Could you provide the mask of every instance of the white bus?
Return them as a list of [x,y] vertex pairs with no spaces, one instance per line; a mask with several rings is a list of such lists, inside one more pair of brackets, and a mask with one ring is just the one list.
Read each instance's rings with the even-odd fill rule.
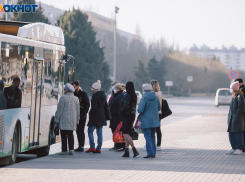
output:
[[[0,164],[12,164],[16,162],[17,153],[22,153],[37,154],[37,156],[45,156],[49,154],[50,145],[56,143],[56,137],[53,131],[54,127],[53,121],[59,98],[63,95],[65,68],[65,56],[64,36],[61,28],[43,23],[30,23],[16,22],[0,21],[0,46],[1,50],[0,57],[0,78],[4,83],[4,96],[6,101],[6,107],[0,109]],[[1,103],[4,98],[0,98]]]

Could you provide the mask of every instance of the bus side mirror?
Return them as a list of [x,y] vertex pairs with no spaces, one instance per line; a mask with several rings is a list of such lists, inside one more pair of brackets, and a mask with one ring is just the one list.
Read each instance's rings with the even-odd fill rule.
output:
[[68,82],[69,82],[71,83],[75,81],[76,77],[75,72],[76,74],[76,68],[74,67],[69,67],[68,70]]

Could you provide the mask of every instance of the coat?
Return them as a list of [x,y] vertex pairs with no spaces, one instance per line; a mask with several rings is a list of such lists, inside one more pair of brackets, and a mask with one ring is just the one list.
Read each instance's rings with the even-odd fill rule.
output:
[[159,127],[160,125],[158,111],[162,110],[161,109],[160,103],[158,98],[155,94],[154,92],[146,92],[141,99],[139,104],[138,106],[138,110],[137,110],[141,115],[141,128],[143,129]]
[[0,92],[0,110],[5,110],[6,108],[6,101],[4,93],[1,89]]
[[122,117],[120,113],[121,107],[121,102],[124,96],[124,93],[123,92],[119,92],[116,94],[114,94],[114,98],[115,97],[111,103],[111,105],[110,110],[112,119],[110,121],[110,128],[116,128],[121,121],[122,121]]
[[95,93],[94,93],[91,100],[91,108],[89,114],[89,119],[88,126],[90,127],[94,126],[97,127],[106,126],[107,124],[106,119],[106,115],[105,110],[108,106],[107,104],[106,97],[105,93],[103,91],[99,91]]
[[244,131],[244,119],[243,115],[244,107],[244,99],[243,94],[239,93],[240,94],[235,95],[235,97],[233,97],[231,103],[230,102],[230,107],[229,111],[227,125],[228,123],[228,132],[240,132]]
[[80,114],[80,107],[79,100],[72,92],[68,92],[60,98],[55,116],[54,122],[60,123],[59,124],[59,129],[62,130],[71,130],[76,131],[77,124],[79,124]]
[[134,103],[133,101],[134,100],[132,100],[130,95],[126,93],[123,98],[121,102],[121,108],[120,112],[121,116],[123,116],[129,114],[135,114],[136,112],[137,99]]
[[82,91],[81,92],[80,88],[78,92],[74,92],[74,94],[77,98],[78,97],[80,104],[80,119],[82,119],[82,117],[86,117],[89,110],[90,104],[88,96],[86,92]]

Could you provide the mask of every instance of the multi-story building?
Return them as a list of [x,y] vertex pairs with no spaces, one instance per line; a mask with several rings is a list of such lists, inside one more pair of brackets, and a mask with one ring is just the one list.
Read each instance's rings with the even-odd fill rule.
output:
[[207,46],[204,45],[199,48],[195,45],[194,44],[192,48],[190,48],[190,53],[195,55],[195,56],[210,60],[218,60],[226,67],[231,70],[240,70],[245,71],[245,49],[243,48],[239,50],[234,46],[232,45],[228,50],[227,48],[223,46],[222,49],[216,49],[218,48],[212,49],[211,49]]

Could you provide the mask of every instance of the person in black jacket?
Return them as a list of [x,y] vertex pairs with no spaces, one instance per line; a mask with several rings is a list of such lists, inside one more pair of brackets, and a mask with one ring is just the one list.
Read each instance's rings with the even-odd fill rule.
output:
[[77,130],[76,130],[78,142],[78,148],[73,151],[76,151],[83,152],[84,150],[85,136],[84,129],[87,117],[87,115],[90,105],[89,99],[87,93],[79,89],[79,83],[80,82],[76,81],[72,83],[72,84],[75,90],[74,95],[79,98],[80,106],[80,117],[79,124],[77,126]]
[[135,157],[139,155],[139,154],[134,145],[134,143],[130,135],[132,130],[134,121],[135,119],[136,111],[137,97],[135,93],[134,84],[131,82],[127,82],[126,85],[126,93],[122,100],[121,104],[121,108],[120,113],[122,117],[123,123],[122,127],[122,131],[125,141],[125,147],[126,147],[124,155],[121,157],[129,157],[129,144],[130,144],[133,150],[134,156]]
[[244,122],[243,112],[244,108],[244,98],[241,90],[239,90],[239,83],[237,82],[235,82],[231,84],[230,88],[232,89],[233,93],[232,101],[231,102],[229,111],[227,125],[228,123],[228,128],[227,132],[229,132],[229,138],[232,149],[227,152],[226,154],[231,154],[240,155],[244,152],[242,152],[243,142]]
[[[245,97],[245,87],[243,83],[243,79],[239,78],[237,79],[235,79],[234,82],[239,82],[239,88],[242,92],[244,97]],[[245,152],[245,130],[243,133],[243,152]],[[245,113],[243,113],[244,121],[245,123]]]
[[17,108],[21,108],[22,92],[19,88],[20,83],[20,79],[17,77],[16,76],[13,80],[12,85],[9,87],[4,88],[4,93],[6,100],[7,104],[6,102],[6,109]]
[[[114,98],[111,104],[110,110],[111,114],[110,126],[112,133],[112,135],[115,131],[118,125],[122,120],[122,118],[120,114],[121,104],[121,102],[124,96],[124,93],[123,93],[125,85],[121,84],[117,84],[113,87],[115,88],[114,93]],[[115,142],[114,147],[115,147],[114,150],[121,151],[123,151],[125,147],[126,146],[122,143],[120,143],[116,144]],[[112,150],[111,148],[110,150]]]
[[[108,108],[106,97],[105,93],[102,91],[100,91],[101,87],[100,81],[98,81],[92,85],[91,89],[94,94],[93,94],[91,102],[91,108],[89,113],[88,132],[89,140],[90,144],[90,148],[85,152],[87,153],[91,152],[94,153],[101,153],[102,139],[102,128],[107,125],[106,118],[106,114],[105,109]],[[96,128],[98,139],[98,144],[96,150],[95,147],[93,132]]]

